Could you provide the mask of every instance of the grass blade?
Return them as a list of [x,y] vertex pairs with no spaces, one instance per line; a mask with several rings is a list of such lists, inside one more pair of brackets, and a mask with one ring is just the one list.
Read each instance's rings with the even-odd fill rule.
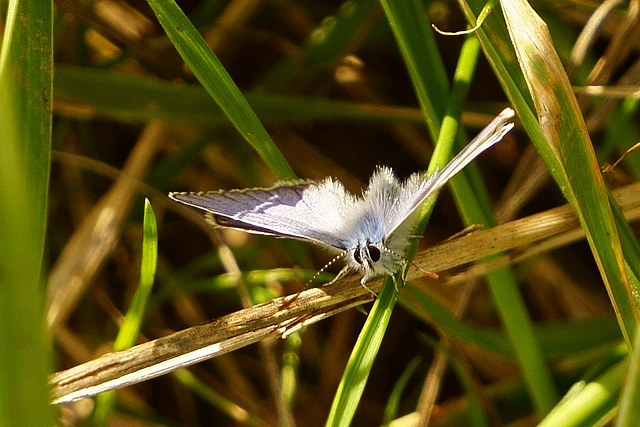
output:
[[624,255],[602,175],[577,101],[573,93],[570,83],[544,23],[527,3],[517,0],[503,1],[505,18],[539,118],[540,128],[551,147],[567,178],[568,187],[563,188],[566,197],[581,221],[611,300],[616,310],[623,334],[629,346],[638,321],[634,292],[626,276]]
[[51,371],[51,349],[45,333],[43,318],[43,290],[41,273],[44,248],[48,190],[51,122],[52,64],[52,2],[33,0],[8,2],[7,12],[0,56],[0,116],[3,122],[0,136],[0,231],[0,360],[0,425],[54,425],[53,410],[48,404],[49,396],[45,378]]
[[[124,350],[136,344],[149,301],[154,282],[157,265],[158,247],[158,232],[155,214],[149,200],[145,199],[140,280],[132,301],[123,321],[114,344],[114,351]],[[109,417],[116,403],[116,391],[111,391],[98,396],[93,416],[96,425],[106,425]]]

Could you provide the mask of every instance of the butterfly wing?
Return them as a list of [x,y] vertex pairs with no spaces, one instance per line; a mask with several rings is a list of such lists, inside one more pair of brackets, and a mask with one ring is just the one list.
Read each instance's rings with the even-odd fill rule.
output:
[[[501,140],[515,125],[508,121],[516,115],[512,109],[508,108],[503,111],[491,122],[460,152],[442,169],[426,179],[424,175],[420,173],[412,174],[401,186],[397,193],[397,201],[392,208],[388,208],[388,212],[384,214],[386,219],[384,234],[388,237],[399,229],[411,214],[429,197],[440,189],[455,175],[465,167],[480,154]],[[377,187],[385,187],[378,184],[384,181],[373,174],[368,192],[373,202],[384,197],[384,190],[377,189]],[[374,182],[374,178],[379,180]]]
[[244,190],[190,193],[170,193],[169,197],[179,202],[206,211],[207,220],[217,226],[229,227],[249,232],[307,240],[323,245],[328,245],[340,249],[344,249],[343,229],[346,215],[357,201],[339,182],[327,179],[321,182],[296,182],[284,183],[271,188],[259,188]]

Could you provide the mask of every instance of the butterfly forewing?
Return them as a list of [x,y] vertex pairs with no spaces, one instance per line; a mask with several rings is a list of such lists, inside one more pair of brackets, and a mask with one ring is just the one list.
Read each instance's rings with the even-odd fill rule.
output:
[[259,188],[246,190],[190,193],[170,193],[170,198],[183,203],[204,210],[208,213],[207,218],[216,225],[235,228],[250,232],[308,240],[340,249],[344,249],[344,232],[341,228],[345,222],[344,216],[351,210],[355,198],[348,193],[340,183],[330,180],[326,180],[319,183],[310,182],[290,183],[266,189]]
[[442,169],[425,180],[422,174],[413,174],[404,184],[398,210],[387,231],[387,236],[393,234],[405,221],[424,201],[438,190],[480,154],[501,140],[514,126],[509,120],[513,118],[515,114],[513,110],[509,108],[504,110],[488,125]]

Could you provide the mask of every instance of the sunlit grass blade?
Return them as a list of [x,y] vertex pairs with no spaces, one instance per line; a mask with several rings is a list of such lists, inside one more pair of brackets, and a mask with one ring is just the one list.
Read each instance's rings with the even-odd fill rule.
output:
[[295,178],[295,174],[272,140],[238,88],[220,62],[196,29],[173,0],[148,0],[158,19],[172,42],[192,71],[219,106],[225,113],[241,135],[249,142],[277,177],[284,180]]
[[516,0],[503,2],[506,21],[540,121],[540,129],[551,146],[566,175],[568,187],[563,188],[564,193],[580,220],[587,234],[587,238],[616,311],[625,338],[629,344],[638,323],[635,297],[626,275],[624,256],[602,175],[578,104],[565,71],[553,45],[545,25],[527,3]]
[[144,214],[142,248],[142,252],[139,283],[114,344],[114,350],[119,351],[130,347],[136,343],[143,320],[146,313],[146,309],[153,287],[157,265],[158,252],[158,232],[155,214],[149,200],[145,198]]
[[628,361],[625,359],[608,366],[601,373],[584,384],[578,383],[576,391],[562,401],[538,426],[543,427],[562,427],[604,425],[612,420],[620,388],[628,366]]
[[[441,106],[443,101],[437,102],[434,93],[446,93],[447,84],[445,78],[437,72],[438,67],[433,67],[434,63],[441,63],[433,42],[433,36],[424,18],[416,18],[415,10],[419,10],[421,6],[410,2],[390,3],[384,2],[383,6],[395,32],[396,38],[405,59],[418,98],[431,132],[439,136],[435,152],[428,170],[432,172],[447,162],[450,157],[451,147],[457,132],[457,118],[460,114],[464,97],[472,75],[478,51],[477,45],[472,41],[465,45],[456,75],[456,88],[454,97],[448,100],[446,130],[440,126],[445,116]],[[536,382],[531,388],[539,391],[537,395],[546,397],[546,401],[542,406],[549,409],[555,401],[555,393],[549,372],[545,369],[543,360],[526,313],[524,303],[515,304],[522,299],[513,291],[517,289],[515,276],[505,277],[506,271],[499,277],[496,271],[494,280],[512,291],[497,292],[498,305],[508,307],[509,317],[504,316],[513,326],[507,329],[514,331],[511,335],[526,339],[528,351],[519,358],[531,383]],[[465,204],[468,212],[482,212],[477,207],[480,202],[485,208],[485,214],[480,217],[468,214],[466,218],[478,223],[493,224],[486,194],[479,193],[471,197],[468,191],[466,198],[473,200]],[[435,199],[426,203],[422,210],[423,220],[417,231],[418,235],[426,224]],[[435,76],[426,71],[422,67],[436,70]],[[416,247],[412,247],[407,254],[409,260]],[[368,353],[378,352],[376,347],[364,351]],[[431,61],[432,66],[428,67],[424,62],[425,58]],[[460,185],[465,184],[465,180],[459,176]],[[438,81],[438,88],[430,87]],[[391,286],[391,282],[387,280],[385,287]],[[362,334],[370,334],[364,328]],[[351,358],[358,359],[354,352]],[[433,52],[426,56],[424,52]],[[475,185],[476,190],[482,186]],[[345,376],[351,375],[346,371]]]
[[[566,187],[566,177],[553,149],[548,143],[541,131],[536,117],[533,110],[533,103],[508,35],[504,20],[499,8],[495,8],[482,24],[474,33],[480,42],[485,55],[510,102],[527,133],[544,161],[549,171],[561,188]],[[486,5],[485,0],[458,0],[459,4],[468,21],[472,25],[476,25],[476,14],[480,13]]]
[[[517,1],[503,1],[502,5],[510,22],[511,36],[519,53],[519,62],[515,62],[514,52],[506,46],[498,50],[492,47],[494,36],[489,36],[482,26],[477,32],[489,60],[519,115],[528,134],[563,193],[588,229],[590,223],[594,229],[589,232],[589,240],[611,294],[616,294],[614,304],[620,312],[620,323],[626,338],[636,323],[628,286],[625,283],[622,256],[614,223],[612,219],[597,165],[584,126],[581,114],[578,109],[565,73],[548,38],[548,33],[539,32],[544,26],[529,6]],[[473,20],[472,13],[466,2],[460,2],[469,20]],[[581,211],[592,204],[595,209],[584,217]],[[484,2],[472,0],[474,10],[480,10]],[[539,122],[534,109],[539,110],[543,117],[543,127]],[[537,51],[542,44],[548,50],[543,53]],[[545,106],[541,106],[540,98],[545,98]],[[553,114],[545,114],[548,109],[555,110]],[[526,74],[527,84],[520,78]],[[532,33],[537,39],[531,43]],[[608,240],[613,237],[613,246]],[[599,254],[600,249],[608,254]],[[531,101],[533,93],[537,97]]]
[[[541,345],[534,332],[534,328],[518,286],[516,276],[510,267],[504,267],[489,273],[486,278],[495,304],[510,342],[513,347],[515,357],[522,371],[524,379],[537,408],[542,413],[547,413],[557,400],[557,394],[551,373],[544,358]],[[474,168],[469,168],[451,179],[451,188],[459,210],[463,217],[466,225],[481,224],[488,226],[496,225],[487,193],[479,173]],[[448,116],[459,114],[455,109],[449,112],[452,107],[448,107]],[[471,78],[463,74],[455,81]]]
[[615,425],[617,427],[630,427],[640,425],[640,412],[638,408],[640,404],[640,327],[635,332],[633,351],[630,356],[629,365],[629,369],[626,375],[619,403],[619,408]]

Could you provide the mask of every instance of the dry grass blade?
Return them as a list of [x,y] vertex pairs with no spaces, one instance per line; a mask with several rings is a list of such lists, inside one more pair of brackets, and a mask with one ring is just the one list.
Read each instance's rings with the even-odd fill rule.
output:
[[[178,368],[190,365],[234,350],[266,338],[282,336],[308,324],[371,300],[371,294],[358,284],[358,278],[353,277],[322,288],[314,288],[238,311],[203,325],[196,326],[137,346],[125,351],[106,354],[94,360],[54,375],[52,382],[55,386],[54,401],[60,403],[91,396],[104,391],[132,384],[164,374]],[[382,283],[379,279],[372,287],[377,291]]]
[[[371,300],[371,294],[358,284],[359,277],[351,276],[327,286],[309,289],[303,292],[283,297],[224,316],[209,323],[193,327],[137,346],[125,351],[106,354],[89,362],[55,374],[52,379],[54,402],[60,403],[91,396],[104,391],[122,387],[162,375],[178,368],[187,366],[234,350],[266,338],[275,338],[285,336],[301,328],[350,308]],[[578,221],[569,206],[562,206],[548,211],[449,241],[419,253],[414,262],[422,269],[434,271],[441,271],[481,259],[495,253],[535,244],[565,233],[573,233],[573,241],[583,237]],[[614,194],[629,220],[637,220],[640,216],[640,182],[618,189]],[[406,280],[415,280],[421,278],[420,270],[411,269]],[[370,286],[377,292],[382,282],[378,280]],[[559,244],[568,244],[568,239],[558,239]],[[551,245],[545,245],[546,250],[552,249]]]
[[[478,232],[433,247],[419,253],[414,260],[418,267],[432,271],[441,271],[452,268],[451,257],[455,257],[455,265],[464,265],[502,251],[512,251],[511,255],[497,259],[489,263],[472,267],[469,271],[476,271],[476,274],[468,275],[465,280],[484,274],[491,269],[521,261],[525,258],[569,244],[584,237],[584,231],[579,227],[579,223],[569,204],[510,222],[491,229]],[[635,183],[613,192],[628,221],[637,220],[640,216],[640,183]],[[421,273],[416,270],[410,270],[406,278],[407,282],[421,277]],[[518,247],[518,253],[513,252]]]
[[606,22],[607,18],[620,6],[625,2],[621,0],[606,0],[599,6],[586,23],[571,52],[567,73],[569,76],[573,77],[577,70],[581,63],[582,64],[590,49],[593,45]]

